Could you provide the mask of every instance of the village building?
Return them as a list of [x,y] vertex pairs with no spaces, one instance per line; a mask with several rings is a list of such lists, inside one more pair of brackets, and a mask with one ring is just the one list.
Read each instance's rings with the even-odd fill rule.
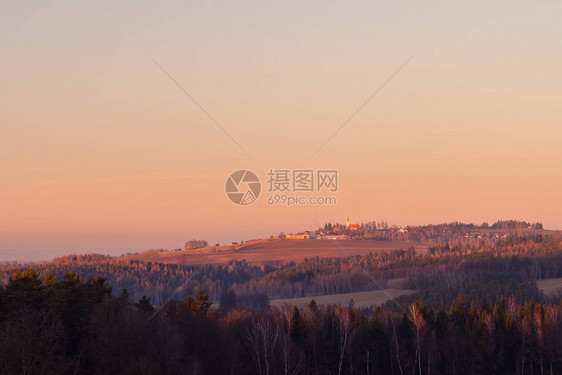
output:
[[351,224],[348,217],[346,221],[346,229],[353,230],[358,230],[360,228],[359,224]]

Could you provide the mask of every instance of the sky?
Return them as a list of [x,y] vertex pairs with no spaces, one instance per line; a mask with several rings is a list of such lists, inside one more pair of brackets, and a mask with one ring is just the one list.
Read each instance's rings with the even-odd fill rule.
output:
[[[543,223],[548,229],[562,229],[561,191],[562,179],[562,3],[558,1],[475,1],[462,3],[441,1],[318,1],[269,4],[259,1],[221,2],[0,1],[0,260],[42,260],[69,253],[96,252],[118,254],[156,248],[179,248],[192,238],[225,243],[314,228],[327,222],[343,222],[348,215],[352,222],[383,221],[401,226],[458,221],[479,223],[511,218]],[[284,206],[267,204],[267,173],[271,169],[338,170],[337,204],[326,206]],[[251,169],[262,181],[262,193],[254,205],[240,206],[228,201],[224,185],[231,171]]]

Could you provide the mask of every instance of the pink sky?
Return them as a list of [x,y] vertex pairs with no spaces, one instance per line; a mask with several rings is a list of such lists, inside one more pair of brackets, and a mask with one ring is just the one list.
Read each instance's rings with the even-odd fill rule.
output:
[[[515,219],[543,222],[546,228],[561,229],[562,142],[562,25],[559,21],[562,5],[558,2],[474,2],[462,5],[432,1],[375,5],[370,2],[312,3],[290,2],[275,7],[257,2],[230,4],[149,3],[121,5],[110,2],[67,2],[0,3],[0,212],[0,260],[50,258],[64,253],[92,251],[118,253],[156,248],[176,248],[192,237],[223,243],[252,216],[232,240],[238,240],[317,227],[315,222],[384,220],[399,225],[457,221],[476,222]],[[339,169],[338,205],[331,207],[269,207],[263,198],[250,207],[236,207],[225,198],[224,183],[231,171],[248,167],[264,179],[268,168]],[[309,156],[415,51],[414,58],[310,161]],[[150,54],[202,105],[253,158],[249,159],[149,58]]]

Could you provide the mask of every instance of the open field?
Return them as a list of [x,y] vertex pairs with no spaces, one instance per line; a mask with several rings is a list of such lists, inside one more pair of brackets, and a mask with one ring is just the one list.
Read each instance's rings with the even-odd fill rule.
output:
[[546,295],[553,296],[557,296],[561,294],[562,294],[562,278],[555,278],[551,279],[546,279],[537,281],[538,288]]
[[367,307],[373,305],[379,305],[389,300],[389,295],[395,298],[402,295],[414,293],[414,290],[392,289],[387,289],[384,291],[380,290],[372,291],[349,293],[330,295],[305,297],[301,298],[271,300],[270,305],[280,307],[286,304],[291,305],[295,305],[300,308],[308,305],[311,299],[314,299],[318,305],[348,305],[352,298],[356,307]]
[[251,241],[241,244],[217,247],[207,247],[194,250],[174,251],[163,251],[153,250],[133,255],[122,256],[120,259],[140,260],[167,263],[190,264],[225,263],[232,260],[260,263],[298,261],[317,256],[322,257],[340,257],[358,254],[364,255],[370,252],[382,252],[397,249],[406,249],[412,246],[421,253],[426,253],[428,246],[422,243],[372,240],[314,240],[310,239],[296,240],[271,240],[263,240]]

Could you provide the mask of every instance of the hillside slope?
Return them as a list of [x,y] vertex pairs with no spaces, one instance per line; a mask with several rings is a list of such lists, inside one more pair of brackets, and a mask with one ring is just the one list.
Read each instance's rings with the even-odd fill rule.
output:
[[138,260],[165,263],[184,264],[193,264],[226,263],[232,260],[240,261],[244,260],[253,263],[268,263],[298,261],[317,256],[322,257],[340,257],[350,255],[364,255],[370,252],[384,252],[396,249],[405,249],[413,247],[420,253],[425,253],[429,245],[419,242],[390,241],[374,240],[316,240],[312,239],[298,240],[271,240],[257,240],[235,245],[215,247],[214,246],[191,250],[176,251],[170,250],[153,250],[133,255],[128,255],[117,258],[125,260]]

